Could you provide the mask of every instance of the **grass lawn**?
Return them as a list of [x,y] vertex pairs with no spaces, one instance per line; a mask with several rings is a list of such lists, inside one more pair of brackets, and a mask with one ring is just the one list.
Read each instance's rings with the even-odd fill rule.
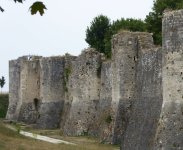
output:
[[0,94],[0,118],[5,118],[6,117],[6,113],[8,108],[9,100],[9,95],[7,94]]
[[[60,139],[77,144],[77,145],[56,144],[54,144],[37,140],[30,138],[24,136],[19,134],[15,131],[10,130],[10,129],[5,127],[5,124],[4,124],[0,122],[0,150],[118,150],[120,149],[119,145],[113,145],[105,143],[101,143],[99,138],[94,137],[90,136],[81,136],[73,137],[63,136],[62,133],[61,129],[45,130],[36,129],[28,128],[23,129],[28,132],[39,134],[58,139]],[[13,128],[16,125],[12,125]]]

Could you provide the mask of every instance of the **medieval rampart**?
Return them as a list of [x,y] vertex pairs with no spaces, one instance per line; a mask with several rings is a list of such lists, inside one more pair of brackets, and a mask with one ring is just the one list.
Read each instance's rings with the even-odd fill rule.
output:
[[121,143],[121,150],[132,149],[140,150],[145,149],[174,149],[183,147],[182,142],[183,129],[182,125],[183,109],[183,95],[182,91],[183,83],[182,47],[183,39],[183,30],[182,26],[183,22],[183,10],[171,12],[165,12],[163,16],[163,47],[154,47],[152,34],[148,33],[132,32],[122,32],[113,36],[111,41],[112,49],[112,60],[106,60],[104,55],[91,48],[85,50],[77,57],[72,56],[56,57],[45,57],[38,56],[32,60],[28,60],[28,56],[24,56],[10,62],[10,102],[6,118],[11,120],[22,121],[28,124],[35,124],[36,128],[56,128],[60,127],[64,130],[63,134],[71,136],[88,134],[99,137],[103,140],[109,141],[113,144]]

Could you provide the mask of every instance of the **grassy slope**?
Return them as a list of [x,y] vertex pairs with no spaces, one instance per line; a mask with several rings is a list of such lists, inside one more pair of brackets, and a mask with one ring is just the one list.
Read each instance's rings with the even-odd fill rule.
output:
[[[81,144],[75,145],[77,146],[62,144],[52,144],[50,143],[37,140],[31,139],[22,135],[18,134],[18,133],[7,128],[0,122],[0,150],[116,150],[120,148],[118,148],[103,144],[99,144],[98,142],[93,139],[92,140],[93,141],[91,144],[91,139],[87,144],[87,139],[86,137],[75,137],[75,139],[78,138],[76,139],[82,140]],[[84,138],[85,138],[85,142],[83,142]]]
[[9,100],[9,95],[7,94],[3,94],[1,95],[0,93],[0,118],[5,118],[6,117],[6,113],[8,108]]

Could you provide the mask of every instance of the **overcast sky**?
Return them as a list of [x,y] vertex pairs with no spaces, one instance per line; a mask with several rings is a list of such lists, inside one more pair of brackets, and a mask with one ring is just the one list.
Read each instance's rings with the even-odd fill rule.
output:
[[84,48],[88,48],[88,44],[85,41],[85,31],[87,27],[93,19],[95,17],[101,14],[106,16],[111,19],[111,22],[121,18],[131,18],[140,19],[144,20],[146,16],[152,9],[153,4],[153,0],[63,0],[40,0],[46,5],[47,9],[42,17],[38,13],[32,16],[28,10],[34,1],[35,0],[26,0],[23,4],[17,3],[15,4],[13,0],[0,0],[0,6],[5,10],[2,14],[0,11],[0,77],[4,76],[6,80],[6,83],[2,91],[9,91],[9,60],[17,59],[17,58],[22,56],[31,54],[40,55],[46,57],[56,55],[63,55],[67,52],[73,55],[78,56]]

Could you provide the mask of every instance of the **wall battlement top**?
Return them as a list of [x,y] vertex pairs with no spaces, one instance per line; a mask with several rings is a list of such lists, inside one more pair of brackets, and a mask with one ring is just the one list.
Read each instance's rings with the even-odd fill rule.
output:
[[[134,50],[138,48],[142,49],[144,53],[145,52],[146,52],[151,49],[154,49],[155,47],[153,40],[152,33],[142,32],[135,32],[125,31],[121,31],[117,34],[113,35],[113,38],[111,39],[112,43],[112,47],[116,46],[121,48],[118,49],[123,49],[123,51],[127,51],[131,50],[131,49]],[[130,49],[129,50],[128,50],[126,49]]]
[[10,60],[10,62],[13,61],[21,60],[26,61],[32,61],[44,59],[53,59],[64,58],[68,59],[67,58],[69,59],[72,58],[76,58],[79,56],[71,56],[73,55],[69,56],[60,56],[62,55],[54,56],[47,57],[32,55],[25,55],[21,57],[17,57],[19,58],[17,59]]
[[138,32],[140,31],[134,32],[124,30],[120,30],[118,33],[113,35],[113,38],[117,38],[119,35],[137,35],[135,36],[142,35],[147,35],[152,36],[153,34],[152,33],[144,32]]
[[179,16],[183,15],[183,9],[179,10],[175,10],[165,9],[162,16],[164,18],[172,17]]
[[87,49],[82,50],[81,54],[78,56],[91,52],[93,52],[100,53],[93,48],[89,48]]

